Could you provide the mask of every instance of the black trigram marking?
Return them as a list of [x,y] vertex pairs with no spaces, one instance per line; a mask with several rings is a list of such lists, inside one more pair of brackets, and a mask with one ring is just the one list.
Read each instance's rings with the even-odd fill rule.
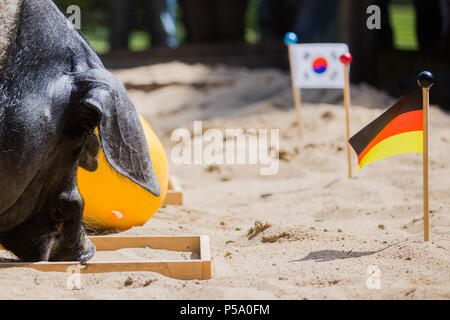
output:
[[309,58],[309,56],[310,56],[308,52],[307,51],[304,55],[304,58],[305,60]]

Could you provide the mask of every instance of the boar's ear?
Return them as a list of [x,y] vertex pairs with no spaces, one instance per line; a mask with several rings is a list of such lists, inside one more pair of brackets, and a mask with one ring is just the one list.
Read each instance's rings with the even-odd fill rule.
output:
[[139,117],[125,90],[117,92],[107,85],[103,84],[90,89],[84,96],[81,102],[86,105],[98,109],[102,115],[99,126],[99,133],[102,149],[109,164],[113,169],[123,176],[134,182],[151,193],[156,196],[160,196],[160,186],[153,167],[144,133],[141,124]]

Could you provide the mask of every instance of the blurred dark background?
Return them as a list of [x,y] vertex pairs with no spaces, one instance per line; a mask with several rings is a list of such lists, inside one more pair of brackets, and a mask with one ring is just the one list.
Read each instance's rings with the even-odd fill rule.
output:
[[[395,97],[417,88],[415,78],[420,71],[427,69],[435,75],[435,86],[430,101],[450,109],[450,46],[450,0],[94,0],[54,0],[64,13],[70,5],[77,4],[81,9],[82,31],[108,67],[115,68],[130,67],[177,60],[189,63],[204,63],[247,66],[251,68],[262,67],[274,67],[288,70],[287,50],[283,42],[285,32],[293,31],[299,35],[300,42],[344,42],[348,44],[354,59],[352,64],[351,79],[353,83],[364,82],[386,91]],[[379,5],[381,12],[381,30],[369,30],[365,25],[370,15],[366,11],[369,5]]]

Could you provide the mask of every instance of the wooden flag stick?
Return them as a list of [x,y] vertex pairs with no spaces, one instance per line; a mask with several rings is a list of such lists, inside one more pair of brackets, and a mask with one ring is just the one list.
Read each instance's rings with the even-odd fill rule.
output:
[[429,208],[428,177],[428,126],[429,92],[429,88],[422,88],[423,94],[423,199],[424,221],[424,240],[429,242]]
[[429,186],[428,177],[428,166],[429,162],[428,157],[429,150],[428,139],[429,109],[429,89],[433,84],[433,77],[430,72],[424,71],[419,74],[418,79],[418,85],[422,88],[423,98],[423,202],[424,224],[424,241],[430,241],[429,230],[429,201],[428,184]]
[[348,167],[348,175],[349,179],[352,179],[352,175],[351,152],[349,141],[350,137],[349,111],[350,101],[350,92],[349,69],[349,65],[352,61],[352,57],[349,53],[341,55],[340,60],[344,65],[345,86],[344,89],[344,101],[346,117],[346,140]]
[[301,97],[300,88],[296,88],[294,78],[293,65],[292,60],[293,62],[291,46],[289,44],[288,46],[289,60],[290,64],[291,84],[293,94],[294,104],[296,111],[297,118],[298,134],[300,139],[302,135],[301,120],[301,115],[300,111],[301,105]]
[[294,77],[293,62],[292,50],[291,45],[298,42],[298,38],[296,34],[292,32],[287,32],[284,38],[284,43],[287,45],[288,49],[289,62],[290,68],[291,86],[293,94],[294,105],[296,110],[297,123],[299,139],[302,136],[301,121],[300,106],[301,108],[301,97],[300,88],[296,88],[295,83]]

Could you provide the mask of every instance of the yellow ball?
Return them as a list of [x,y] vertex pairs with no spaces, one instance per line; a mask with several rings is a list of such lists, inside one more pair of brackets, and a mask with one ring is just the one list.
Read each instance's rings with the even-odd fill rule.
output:
[[81,168],[78,169],[78,187],[85,204],[83,216],[86,225],[97,230],[105,230],[114,229],[125,230],[135,226],[139,226],[145,224],[156,212],[162,204],[167,192],[169,176],[168,171],[168,164],[164,149],[160,141],[149,124],[144,118],[140,116],[141,122],[148,145],[153,166],[160,185],[161,193],[158,198],[130,180],[116,172],[108,163],[102,150],[100,149],[98,157],[99,167],[95,172],[89,172]]

